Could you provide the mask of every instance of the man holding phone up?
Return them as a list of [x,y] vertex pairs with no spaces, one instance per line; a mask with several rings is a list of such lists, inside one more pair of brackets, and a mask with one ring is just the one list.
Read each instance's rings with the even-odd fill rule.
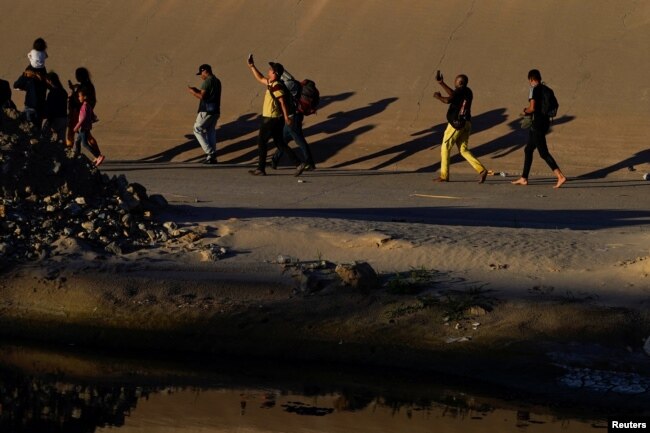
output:
[[217,121],[220,115],[221,83],[219,79],[212,73],[212,67],[208,64],[204,64],[199,67],[197,75],[200,75],[203,82],[200,89],[188,85],[188,92],[200,100],[196,119],[193,130],[194,134],[206,155],[205,164],[216,164],[216,127]]
[[462,73],[454,79],[454,90],[445,83],[441,72],[437,71],[436,80],[449,96],[442,96],[440,92],[435,92],[433,96],[441,102],[449,105],[447,116],[448,125],[444,133],[443,141],[441,145],[441,166],[440,175],[436,182],[449,182],[449,172],[450,152],[454,146],[457,146],[461,155],[479,174],[479,183],[484,183],[488,172],[478,159],[472,154],[468,147],[469,138],[471,131],[471,107],[474,95],[468,85],[468,77]]
[[284,124],[291,125],[293,112],[290,102],[286,98],[290,97],[288,91],[280,80],[285,68],[279,63],[269,62],[270,67],[266,78],[255,66],[252,54],[247,59],[248,66],[254,78],[267,89],[265,93],[262,112],[262,121],[259,132],[258,141],[258,165],[256,169],[248,171],[253,176],[266,176],[266,162],[268,150],[268,141],[272,138],[277,148],[287,154],[296,167],[295,176],[299,176],[307,165],[300,160],[292,149],[284,142]]

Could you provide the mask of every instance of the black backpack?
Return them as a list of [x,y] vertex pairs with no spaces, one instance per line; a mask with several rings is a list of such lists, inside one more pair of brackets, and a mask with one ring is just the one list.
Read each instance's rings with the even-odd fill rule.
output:
[[553,90],[549,87],[542,83],[541,86],[542,94],[540,113],[550,118],[554,118],[557,114],[558,109],[559,105],[558,101],[554,94]]

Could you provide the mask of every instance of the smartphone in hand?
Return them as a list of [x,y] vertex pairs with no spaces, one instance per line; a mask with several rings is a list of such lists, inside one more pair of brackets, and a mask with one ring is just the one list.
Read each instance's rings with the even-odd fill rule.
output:
[[251,55],[250,53],[247,60],[249,65],[253,65],[254,61],[252,52]]
[[440,70],[437,70],[436,75],[436,79],[437,81],[441,81],[443,80],[443,76]]

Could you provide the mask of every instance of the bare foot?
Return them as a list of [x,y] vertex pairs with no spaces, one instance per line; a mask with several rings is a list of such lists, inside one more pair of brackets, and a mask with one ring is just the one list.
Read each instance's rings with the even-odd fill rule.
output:
[[557,189],[561,187],[566,181],[567,180],[565,176],[561,175],[562,176],[558,176],[558,179],[556,184],[554,187],[554,189]]
[[481,184],[484,183],[488,174],[488,172],[487,170],[483,170],[483,171],[479,173],[479,182],[477,183]]
[[524,186],[528,184],[528,180],[522,177],[514,181],[511,181],[511,184],[516,185],[524,185]]

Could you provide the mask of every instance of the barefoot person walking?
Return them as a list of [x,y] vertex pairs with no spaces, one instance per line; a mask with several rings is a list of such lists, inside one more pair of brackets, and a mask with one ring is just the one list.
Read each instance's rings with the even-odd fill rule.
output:
[[511,183],[515,185],[527,185],[534,152],[536,148],[540,155],[553,171],[557,178],[555,189],[560,188],[567,180],[547,148],[546,135],[550,127],[550,118],[542,112],[543,86],[540,70],[534,69],[529,71],[528,78],[531,88],[531,94],[529,98],[529,105],[523,109],[523,116],[532,116],[532,125],[529,131],[529,139],[524,151],[524,165],[521,177]]

